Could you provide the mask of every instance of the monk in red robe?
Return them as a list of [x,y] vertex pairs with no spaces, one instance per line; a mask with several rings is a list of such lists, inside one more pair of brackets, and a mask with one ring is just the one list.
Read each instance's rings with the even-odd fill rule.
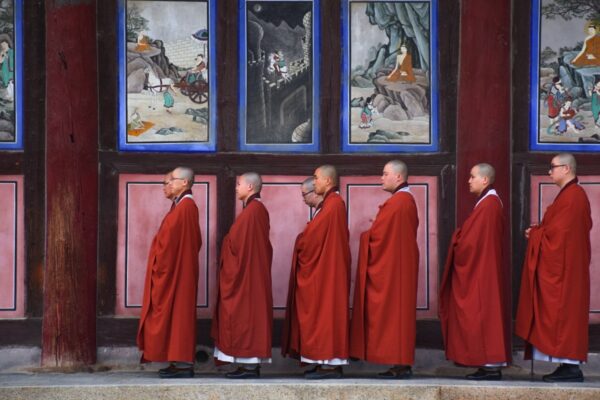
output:
[[313,218],[296,240],[293,255],[282,344],[282,355],[299,359],[304,364],[311,364],[316,367],[304,373],[306,379],[342,378],[342,365],[348,364],[349,337],[349,309],[350,263],[349,234],[347,224],[347,216],[344,202],[337,192],[338,177],[334,166],[324,165],[316,169],[314,176],[314,192],[318,195],[323,195],[324,199],[315,212]]
[[483,163],[475,166],[471,169],[469,183],[470,192],[479,197],[474,209],[461,227],[454,232],[446,261],[441,285],[439,303],[441,324],[447,358],[460,365],[479,367],[477,371],[465,377],[471,380],[502,380],[501,367],[507,365],[511,360],[509,271],[504,259],[503,239],[505,226],[501,201],[495,190],[491,187],[495,178],[495,171],[491,165]]
[[236,370],[225,375],[229,378],[256,378],[260,376],[260,363],[271,363],[273,306],[271,276],[272,248],[269,237],[270,224],[268,211],[260,200],[262,181],[260,175],[251,172],[242,175],[238,180],[236,190],[237,198],[242,201],[244,207],[225,237],[222,244],[218,281],[218,290],[217,301],[212,322],[212,337],[215,343],[214,357],[218,363],[232,363],[243,364]]
[[142,353],[141,362],[170,362],[169,366],[160,370],[158,375],[162,378],[181,378],[194,376],[193,366],[196,342],[196,302],[199,267],[198,255],[201,245],[198,209],[192,197],[191,188],[194,181],[194,173],[190,168],[179,167],[166,176],[164,183],[164,195],[173,202],[171,209],[164,218],[150,248],[147,267],[141,315],[137,338],[138,347]]
[[544,376],[543,380],[549,382],[582,382],[584,378],[579,365],[587,360],[590,299],[590,273],[589,269],[591,256],[590,235],[592,224],[590,205],[584,190],[577,182],[575,158],[570,154],[559,154],[552,159],[549,171],[550,178],[561,189],[554,201],[546,210],[540,224],[529,227],[525,232],[528,242],[522,273],[520,293],[516,321],[516,334],[526,341],[525,358],[561,363],[553,373]]
[[356,274],[351,331],[350,355],[355,358],[381,364],[394,364],[388,371],[378,374],[381,379],[404,379],[412,377],[411,367],[414,363],[416,332],[416,308],[419,261],[419,252],[416,239],[418,224],[417,206],[407,184],[408,172],[406,164],[398,159],[387,163],[383,169],[382,186],[383,190],[392,193],[391,197],[382,205],[370,229],[362,233],[360,240],[358,266]]

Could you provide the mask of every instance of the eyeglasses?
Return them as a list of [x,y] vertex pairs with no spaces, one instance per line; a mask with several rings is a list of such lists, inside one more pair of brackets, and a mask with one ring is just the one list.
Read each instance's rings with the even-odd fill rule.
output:
[[311,193],[315,192],[313,191],[315,190],[312,190],[308,192],[304,192],[302,193],[302,197],[304,198]]
[[167,180],[169,181],[163,182],[163,186],[165,186],[169,185],[172,181],[177,180],[185,180],[182,178],[170,178],[172,179]]
[[563,167],[567,165],[563,164],[557,165],[551,164],[550,163],[549,171],[551,171],[555,168],[559,167]]

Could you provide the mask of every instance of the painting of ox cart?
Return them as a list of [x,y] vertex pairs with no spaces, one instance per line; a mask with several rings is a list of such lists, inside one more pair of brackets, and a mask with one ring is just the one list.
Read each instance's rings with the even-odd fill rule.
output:
[[389,152],[427,152],[436,151],[438,147],[437,122],[438,118],[437,59],[437,1],[365,1],[343,0],[343,36],[342,129],[342,147],[344,151]]
[[531,150],[550,151],[600,151],[600,1],[578,0],[533,0],[531,23],[531,73],[530,146]]
[[215,123],[215,72],[211,69],[215,51],[211,31],[214,14],[214,1],[131,1],[127,0],[122,6],[121,46],[120,50],[121,74],[120,78],[122,99],[120,149],[125,150],[164,151],[214,151]]
[[0,149],[16,150],[23,148],[22,133],[22,102],[23,98],[22,81],[21,77],[22,73],[22,11],[23,5],[22,0],[0,0]]
[[239,91],[240,150],[259,151],[318,151],[319,145],[319,1],[265,1],[239,0],[239,58],[240,62]]

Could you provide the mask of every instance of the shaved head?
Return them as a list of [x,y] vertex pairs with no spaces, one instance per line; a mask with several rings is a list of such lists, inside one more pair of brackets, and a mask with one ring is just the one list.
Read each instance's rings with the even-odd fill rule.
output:
[[394,173],[402,176],[402,177],[405,182],[408,178],[408,168],[406,164],[402,161],[395,159],[397,160],[391,160],[385,165],[389,166]]
[[572,154],[568,153],[560,153],[555,156],[555,157],[559,162],[559,164],[562,164],[567,165],[573,174],[574,175],[576,175],[576,170],[577,166],[575,158]]
[[176,168],[171,172],[172,176],[183,179],[187,181],[187,188],[190,189],[194,183],[194,180],[195,176],[194,172],[191,168],[187,167],[181,167],[181,166]]
[[495,171],[494,167],[489,164],[485,163],[480,163],[474,166],[478,168],[478,172],[481,177],[487,177],[489,182],[489,185],[493,184],[495,180]]
[[247,172],[242,175],[242,177],[246,183],[247,184],[252,185],[254,194],[255,193],[260,193],[262,188],[262,180],[261,176],[257,173],[253,172]]
[[338,176],[337,171],[335,167],[331,165],[323,165],[317,168],[319,169],[324,178],[330,178],[334,187],[338,185]]
[[309,177],[304,180],[301,185],[305,192],[315,191],[314,190],[314,179],[313,177]]

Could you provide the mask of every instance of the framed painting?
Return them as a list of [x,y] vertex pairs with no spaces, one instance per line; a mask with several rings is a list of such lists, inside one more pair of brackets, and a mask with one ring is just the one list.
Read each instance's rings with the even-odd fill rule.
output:
[[394,1],[342,0],[342,94],[341,109],[342,149],[346,152],[434,152],[438,150],[438,109],[437,0],[409,1]]
[[319,96],[320,36],[319,32],[320,20],[319,0],[261,0],[239,0],[239,133],[240,149],[244,151],[293,152],[315,152],[319,150]]
[[119,83],[119,151],[160,151],[178,152],[215,151],[216,133],[216,75],[213,66],[216,61],[215,30],[216,0],[188,0],[182,1],[142,0],[120,0],[118,13],[119,23],[118,41]]
[[595,2],[580,0],[532,0],[531,27],[530,143],[530,150],[535,151],[600,151],[600,2]]
[[0,1],[0,150],[23,150],[23,80],[22,76],[23,66],[23,0]]

